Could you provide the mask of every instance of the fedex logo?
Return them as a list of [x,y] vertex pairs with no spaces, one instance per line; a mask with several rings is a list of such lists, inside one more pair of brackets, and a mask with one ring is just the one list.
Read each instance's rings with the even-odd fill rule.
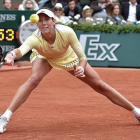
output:
[[[106,59],[108,59],[110,61],[118,61],[118,60],[114,53],[116,49],[121,45],[119,44],[114,44],[114,43],[109,46],[107,43],[98,43],[100,39],[100,35],[83,34],[83,36],[81,33],[80,38],[79,40],[83,48],[84,52],[87,50],[87,55],[86,53],[87,59],[87,60],[91,60],[104,61]],[[91,38],[88,43],[89,43],[88,46],[86,46],[87,42],[88,37],[89,38]],[[98,54],[98,50],[100,49],[101,50],[101,54]]]

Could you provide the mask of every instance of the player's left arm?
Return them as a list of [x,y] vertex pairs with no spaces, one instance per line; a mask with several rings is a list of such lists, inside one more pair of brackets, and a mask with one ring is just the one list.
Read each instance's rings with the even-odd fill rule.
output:
[[70,34],[68,36],[70,45],[73,49],[77,55],[79,59],[79,65],[76,69],[76,67],[74,67],[75,76],[80,77],[84,77],[84,70],[86,66],[87,62],[87,59],[82,47],[75,33],[72,29],[70,29],[68,34]]

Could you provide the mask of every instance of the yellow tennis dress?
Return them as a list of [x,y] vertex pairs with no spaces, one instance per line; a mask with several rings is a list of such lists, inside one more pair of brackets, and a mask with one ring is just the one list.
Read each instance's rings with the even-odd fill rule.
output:
[[75,33],[70,27],[57,24],[59,25],[55,25],[56,33],[56,38],[53,44],[49,44],[42,36],[40,30],[38,29],[29,37],[26,40],[18,49],[19,49],[23,57],[23,55],[24,55],[31,50],[32,50],[32,55],[31,53],[30,59],[31,63],[37,58],[42,58],[47,60],[51,66],[57,69],[62,70],[73,70],[73,66],[76,65],[78,65],[80,60],[87,59],[80,43],[79,42]]

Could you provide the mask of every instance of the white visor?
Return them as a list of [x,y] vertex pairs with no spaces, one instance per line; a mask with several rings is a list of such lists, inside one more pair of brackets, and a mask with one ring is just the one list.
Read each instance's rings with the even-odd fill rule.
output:
[[41,9],[35,14],[39,15],[37,14],[43,13],[50,17],[54,18],[54,13],[51,11],[47,9]]

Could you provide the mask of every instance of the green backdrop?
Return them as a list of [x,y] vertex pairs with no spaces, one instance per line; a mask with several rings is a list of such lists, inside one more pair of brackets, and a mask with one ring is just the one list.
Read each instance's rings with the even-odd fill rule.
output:
[[[115,32],[111,33],[91,32],[85,32],[78,30],[80,31],[75,31],[78,38],[82,46],[87,57],[88,61],[91,66],[110,67],[140,67],[140,34],[134,33],[118,34]],[[1,9],[0,14],[0,29],[5,30],[5,34],[4,35],[5,39],[3,41],[2,38],[3,33],[4,32],[0,31],[0,44],[3,48],[5,56],[9,51],[10,51],[15,48],[18,48],[20,45],[18,39],[16,39],[16,33],[21,23],[21,16],[24,15],[26,19],[27,20],[28,20],[31,14],[36,12],[34,11],[18,11],[14,10],[10,11],[2,11]],[[6,36],[7,38],[6,32],[8,29],[12,29],[14,31],[14,35],[15,39],[11,41],[7,41]],[[29,60],[29,57],[30,53],[26,54],[21,60]]]

